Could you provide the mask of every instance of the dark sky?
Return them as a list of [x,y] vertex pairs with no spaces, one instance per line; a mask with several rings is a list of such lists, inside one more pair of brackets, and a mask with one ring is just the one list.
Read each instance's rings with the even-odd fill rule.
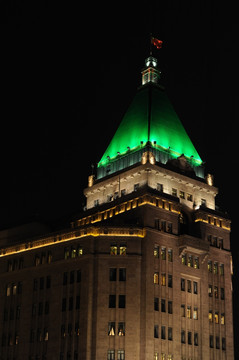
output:
[[[87,6],[79,2],[60,2],[49,5],[47,1],[41,1],[38,6],[35,1],[28,2],[11,0],[0,4],[1,41],[1,130],[0,134],[1,170],[1,200],[0,205],[1,227],[21,221],[36,215],[47,220],[81,211],[83,200],[82,190],[87,184],[87,178],[91,171],[91,165],[99,161],[141,82],[140,72],[149,53],[149,33],[163,41],[163,48],[154,54],[158,59],[162,74],[162,81],[175,108],[201,157],[206,163],[207,171],[214,174],[216,184],[219,188],[218,204],[227,211],[236,225],[236,206],[238,202],[237,179],[238,118],[236,108],[238,97],[238,29],[237,8],[232,7],[231,2],[178,0],[136,3],[130,7],[118,2],[89,2]],[[238,253],[236,229],[232,234],[234,254]]]

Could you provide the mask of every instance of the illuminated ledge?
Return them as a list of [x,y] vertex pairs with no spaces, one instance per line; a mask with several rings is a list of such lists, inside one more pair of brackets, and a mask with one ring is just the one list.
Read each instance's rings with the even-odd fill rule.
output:
[[207,223],[207,224],[222,228],[222,229],[229,230],[230,232],[231,226],[231,221],[219,215],[217,215],[216,210],[214,213],[212,210],[206,209],[205,210],[200,209],[195,212],[195,222],[200,222]]
[[209,243],[204,241],[204,240],[191,236],[187,235],[181,235],[178,241],[178,243],[180,250],[180,256],[185,252],[183,251],[187,251],[196,253],[200,255],[207,253],[208,253],[209,249]]
[[93,227],[88,227],[80,229],[66,233],[55,235],[45,238],[35,240],[27,242],[22,244],[9,247],[0,250],[0,257],[8,256],[11,255],[25,252],[33,250],[47,246],[55,245],[64,242],[66,242],[90,236],[97,237],[105,237],[109,236],[118,237],[124,236],[125,237],[138,237],[142,238],[145,237],[146,229],[132,228],[125,228],[119,227],[121,228],[109,227],[95,227],[91,226]]
[[144,195],[136,197],[127,201],[121,203],[108,208],[106,210],[93,212],[95,213],[77,220],[72,224],[73,228],[75,225],[76,227],[83,226],[106,220],[113,217],[123,213],[141,206],[148,205],[154,206],[159,208],[173,212],[177,214],[180,214],[179,204],[172,201],[161,198],[161,197],[149,194],[144,194]]

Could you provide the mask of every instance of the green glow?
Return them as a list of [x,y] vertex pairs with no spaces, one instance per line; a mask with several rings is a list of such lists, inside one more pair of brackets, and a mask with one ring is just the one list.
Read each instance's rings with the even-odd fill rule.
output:
[[189,158],[193,156],[194,165],[201,165],[202,161],[185,130],[179,118],[173,108],[165,92],[158,87],[152,86],[150,133],[148,127],[149,95],[149,86],[146,86],[138,91],[124,117],[109,145],[99,163],[98,166],[102,166],[108,163],[108,155],[112,161],[116,157],[118,152],[122,155],[128,151],[128,147],[132,150],[136,149],[141,146],[145,146],[147,141],[156,142],[156,147],[166,150],[171,152],[172,156],[178,157],[182,154]]

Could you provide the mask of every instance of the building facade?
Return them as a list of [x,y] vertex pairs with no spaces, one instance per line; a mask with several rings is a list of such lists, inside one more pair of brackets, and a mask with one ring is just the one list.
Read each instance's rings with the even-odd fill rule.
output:
[[203,163],[171,105],[160,82],[160,72],[155,58],[149,57],[142,72],[142,84],[98,165],[96,176],[90,176],[88,186],[84,191],[87,201],[85,211],[63,229],[51,233],[36,224],[5,230],[0,235],[0,360],[44,360],[100,360],[230,360],[234,358],[233,345],[232,294],[232,259],[230,249],[230,218],[216,209],[215,200],[218,190],[213,184],[213,175],[204,176]]

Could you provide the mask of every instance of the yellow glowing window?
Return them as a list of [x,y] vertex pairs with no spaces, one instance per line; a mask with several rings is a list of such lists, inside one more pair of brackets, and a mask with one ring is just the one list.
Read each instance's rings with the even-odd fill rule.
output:
[[154,274],[154,284],[159,284],[159,274],[160,273],[156,272]]
[[187,318],[191,319],[191,306],[187,306]]
[[166,286],[166,275],[167,274],[163,273],[161,275],[161,284],[162,286]]
[[221,325],[224,325],[225,323],[225,314],[223,313],[221,313]]
[[198,320],[198,308],[196,307],[194,307],[193,315],[193,319],[196,320]]
[[215,323],[218,324],[219,322],[219,316],[218,312],[215,312],[214,317]]
[[127,249],[126,245],[120,245],[120,255],[126,255],[126,249]]
[[117,255],[117,246],[115,245],[111,245],[110,250],[110,255]]
[[159,258],[159,246],[156,246],[155,244],[154,251],[154,256],[155,258]]
[[213,317],[212,310],[209,310],[208,319],[209,317],[209,322],[212,322],[213,321]]

